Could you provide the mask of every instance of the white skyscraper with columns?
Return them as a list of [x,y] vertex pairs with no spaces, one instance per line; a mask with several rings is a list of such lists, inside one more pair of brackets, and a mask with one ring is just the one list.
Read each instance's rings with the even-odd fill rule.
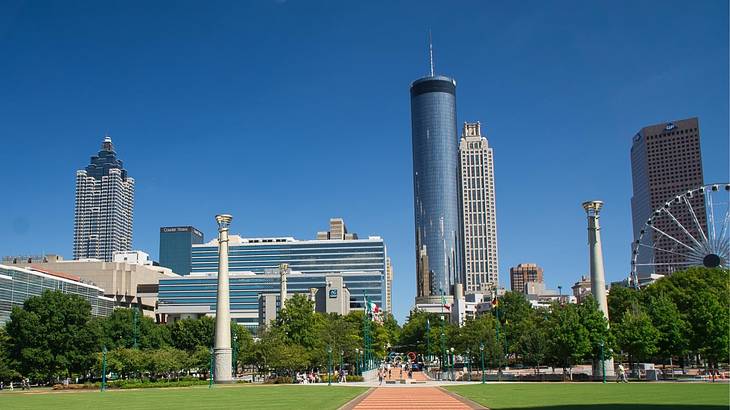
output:
[[464,257],[464,291],[468,293],[488,290],[497,287],[499,282],[498,266],[498,251],[496,213],[496,205],[493,158],[493,151],[486,138],[482,136],[480,122],[464,124],[459,149],[461,211],[463,231]]

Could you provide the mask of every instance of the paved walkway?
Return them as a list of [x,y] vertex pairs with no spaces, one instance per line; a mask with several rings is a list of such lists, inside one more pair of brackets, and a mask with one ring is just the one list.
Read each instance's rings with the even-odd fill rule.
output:
[[357,410],[407,409],[428,410],[463,410],[484,409],[483,407],[453,395],[438,387],[400,388],[389,388],[381,387],[372,389],[360,400],[351,407],[347,406],[352,409]]

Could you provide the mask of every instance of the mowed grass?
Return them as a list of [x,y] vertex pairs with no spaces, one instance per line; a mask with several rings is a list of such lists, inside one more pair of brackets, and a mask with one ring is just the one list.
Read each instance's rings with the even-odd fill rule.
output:
[[206,387],[145,389],[135,390],[112,390],[101,393],[97,391],[74,392],[20,393],[0,392],[0,409],[120,409],[124,408],[137,410],[186,409],[315,409],[319,410],[336,409],[368,389],[360,387],[276,385],[266,386],[235,385],[233,386],[217,386],[211,389]]
[[630,409],[645,410],[694,409],[727,409],[730,404],[730,384],[662,383],[640,383],[618,384],[614,383],[605,384],[595,383],[534,383],[449,386],[447,389],[481,404],[493,410],[506,409],[613,409],[626,410]]

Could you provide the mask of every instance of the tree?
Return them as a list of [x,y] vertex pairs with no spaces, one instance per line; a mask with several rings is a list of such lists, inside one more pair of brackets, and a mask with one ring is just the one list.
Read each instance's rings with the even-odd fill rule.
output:
[[305,295],[300,294],[296,294],[285,301],[283,310],[282,308],[277,317],[276,325],[282,332],[285,337],[292,343],[300,345],[306,349],[310,349],[314,347],[316,343],[315,329],[317,317],[314,312],[314,302],[309,300]]
[[388,342],[393,346],[398,345],[400,338],[401,328],[396,320],[390,312],[386,312],[384,316],[382,326],[386,330],[388,337]]
[[534,312],[533,308],[522,293],[507,291],[499,300],[497,307],[493,311],[495,316],[498,308],[499,314],[500,326],[502,330],[500,338],[508,353],[514,353],[518,339],[523,332],[522,328],[523,322],[529,318]]
[[157,349],[171,345],[170,335],[170,327],[162,325],[158,325],[150,318],[144,316],[138,312],[137,319],[137,331],[134,330],[134,309],[119,308],[114,310],[110,316],[105,318],[97,318],[94,320],[99,327],[102,334],[102,345],[107,347],[110,350],[120,347],[130,348],[134,347],[135,332],[137,337],[137,346],[141,349]]
[[359,330],[353,322],[347,321],[345,317],[335,314],[322,315],[322,319],[317,322],[317,338],[319,342],[315,351],[312,355],[313,364],[323,365],[327,363],[328,357],[327,349],[331,348],[333,352],[333,357],[339,357],[340,352],[344,352],[345,360],[354,361],[355,357],[355,348],[362,346],[362,339],[359,335]]
[[409,315],[401,330],[400,339],[398,343],[402,348],[419,352],[424,355],[439,356],[440,346],[441,320],[437,314],[414,310]]
[[496,336],[496,322],[493,316],[489,315],[482,315],[472,319],[467,319],[462,328],[454,328],[451,333],[451,339],[454,349],[460,353],[465,354],[467,350],[470,352],[470,362],[475,363],[481,359],[481,353],[480,348],[483,343],[484,349],[485,366],[489,366],[490,363],[496,363],[495,359],[503,355],[502,345],[497,343]]
[[9,349],[12,358],[21,374],[49,381],[74,374],[84,374],[93,367],[98,344],[99,336],[94,327],[90,325],[91,307],[88,301],[79,296],[56,291],[47,290],[40,296],[31,297],[25,301],[22,308],[14,307],[6,327],[7,333],[10,338]]
[[577,309],[580,322],[585,328],[587,332],[590,348],[587,354],[594,362],[599,361],[602,354],[602,348],[604,357],[609,357],[609,351],[613,350],[615,346],[614,338],[612,334],[609,330],[609,323],[593,297],[589,295],[581,304],[577,305]]
[[254,357],[253,352],[254,343],[252,335],[245,327],[232,322],[231,324],[232,338],[232,344],[235,335],[235,348],[237,349],[236,353],[237,363],[242,365],[251,363]]
[[660,295],[661,296],[648,298],[648,312],[651,319],[652,323],[658,332],[658,339],[657,344],[659,356],[666,359],[675,356],[682,357],[689,347],[688,326],[675,304],[668,296]]
[[591,344],[588,332],[581,322],[577,306],[570,304],[563,306],[554,302],[547,320],[548,352],[548,363],[554,366],[559,366],[566,370],[584,359],[591,352]]
[[639,292],[632,288],[621,286],[612,286],[607,297],[610,324],[619,323],[626,312],[634,309],[640,305],[640,300],[641,296]]
[[537,373],[539,373],[539,366],[546,362],[549,351],[549,345],[547,341],[548,336],[547,327],[547,312],[540,311],[529,316],[527,320],[523,321],[520,329],[521,331],[515,343],[515,351],[521,358],[523,364],[535,367]]
[[204,346],[209,348],[213,346],[213,342],[215,325],[215,319],[207,316],[196,319],[184,319],[174,322],[170,331],[172,346],[178,349],[189,351],[193,351],[199,346]]
[[647,360],[658,351],[657,343],[659,338],[659,333],[653,325],[648,315],[640,309],[635,309],[625,313],[620,323],[616,324],[613,329],[619,346],[629,357],[629,363],[632,364],[637,360]]
[[9,353],[9,349],[10,339],[6,332],[4,327],[0,327],[0,381],[5,381],[7,382],[18,377],[19,375],[14,369],[10,357]]

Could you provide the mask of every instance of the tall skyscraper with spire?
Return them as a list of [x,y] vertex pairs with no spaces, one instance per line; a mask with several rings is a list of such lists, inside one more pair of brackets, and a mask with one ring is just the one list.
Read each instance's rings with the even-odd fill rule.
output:
[[430,69],[428,75],[413,82],[410,87],[411,107],[413,168],[417,290],[416,303],[426,303],[437,301],[441,295],[453,295],[453,284],[463,282],[462,266],[461,233],[459,218],[458,171],[458,143],[456,119],[456,82],[451,77],[436,75],[434,71],[432,47],[429,40]]
[[121,160],[117,159],[111,137],[105,135],[100,152],[91,158],[90,163],[84,170],[78,170],[76,174],[76,184],[73,259],[93,258],[111,262],[114,251],[131,251],[134,193],[135,180],[128,176]]

